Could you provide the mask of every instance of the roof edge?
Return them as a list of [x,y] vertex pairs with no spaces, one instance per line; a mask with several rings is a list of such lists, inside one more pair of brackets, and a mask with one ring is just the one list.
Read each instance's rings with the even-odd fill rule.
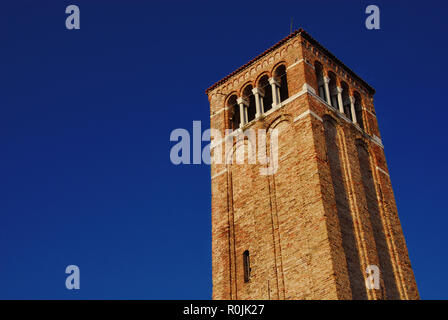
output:
[[304,30],[304,29],[300,28],[295,31],[272,46],[245,64],[215,83],[205,90],[205,93],[208,94],[209,92],[225,82],[230,78],[248,67],[253,63],[261,58],[279,47],[292,38],[298,35],[302,35],[303,37],[322,51],[331,59],[341,66],[348,73],[366,87],[370,94],[375,94],[375,89],[348,67],[340,60],[333,54],[310,35]]

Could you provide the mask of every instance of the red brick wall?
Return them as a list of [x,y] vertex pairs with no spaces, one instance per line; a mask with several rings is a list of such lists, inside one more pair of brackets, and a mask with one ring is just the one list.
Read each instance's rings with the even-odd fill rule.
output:
[[[211,108],[211,127],[224,131],[228,125],[229,111],[226,107],[226,99],[233,93],[239,93],[248,82],[256,87],[258,77],[265,72],[271,76],[275,67],[282,63],[286,65],[290,101],[279,108],[246,125],[244,129],[279,129],[279,168],[274,175],[262,176],[259,172],[260,164],[212,164],[212,229],[213,299],[419,299],[418,293],[399,220],[373,105],[373,98],[368,90],[344,69],[298,34],[208,92]],[[313,65],[317,59],[323,65],[325,75],[329,70],[336,74],[338,85],[343,81],[349,85],[351,94],[356,91],[362,96],[365,130],[361,129],[329,106],[311,91],[302,89],[306,83],[317,92],[317,83]],[[367,265],[378,265],[381,273],[381,286],[379,290],[367,290],[365,283]],[[246,249],[250,251],[251,276],[249,282],[244,283],[243,254]],[[233,150],[250,143],[241,135]]]

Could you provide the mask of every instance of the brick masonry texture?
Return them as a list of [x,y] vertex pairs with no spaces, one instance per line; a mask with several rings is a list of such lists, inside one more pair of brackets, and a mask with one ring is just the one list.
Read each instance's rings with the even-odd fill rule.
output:
[[[271,77],[275,68],[282,64],[286,66],[289,98],[278,107],[243,127],[243,131],[249,129],[278,129],[279,168],[274,175],[259,175],[260,164],[212,164],[212,253],[213,299],[420,299],[399,219],[373,104],[374,90],[307,34],[300,30],[216,85],[207,90],[210,103],[211,128],[219,129],[222,133],[229,128],[230,109],[227,105],[228,98],[233,94],[240,96],[243,89],[249,83],[256,87],[258,79],[265,74]],[[314,66],[317,60],[322,65],[324,74],[334,72],[338,87],[342,81],[348,84],[351,96],[355,91],[361,96],[363,129],[318,97],[318,82]],[[367,289],[364,281],[367,277],[366,268],[370,265],[377,265],[380,270],[380,289]],[[244,283],[243,253],[247,249],[250,253],[250,281]],[[234,151],[250,143],[240,131],[235,136]]]

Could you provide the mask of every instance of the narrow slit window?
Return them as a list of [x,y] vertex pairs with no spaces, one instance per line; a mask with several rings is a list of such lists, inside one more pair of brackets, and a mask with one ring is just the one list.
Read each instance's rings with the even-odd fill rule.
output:
[[244,282],[249,282],[250,278],[250,274],[251,270],[250,265],[250,259],[249,252],[247,249],[243,254],[244,274]]

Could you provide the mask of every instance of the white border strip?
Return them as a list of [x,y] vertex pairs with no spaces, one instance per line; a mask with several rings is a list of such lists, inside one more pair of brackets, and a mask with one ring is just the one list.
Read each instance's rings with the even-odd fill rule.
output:
[[220,172],[212,176],[211,179],[213,179],[227,172],[227,169],[225,169]]
[[386,176],[390,177],[388,173],[384,170],[381,168],[377,166],[376,165],[376,169],[386,175]]
[[[278,104],[272,108],[267,112],[262,115],[267,116],[272,113],[276,111],[285,105],[290,103],[300,97],[306,93],[308,93],[322,103],[329,109],[337,114],[341,118],[352,125],[362,133],[367,136],[370,140],[382,148],[385,148],[380,138],[376,136],[370,136],[357,125],[355,124],[343,114],[342,114],[337,110],[332,107],[325,101],[315,93],[313,88],[309,84],[305,83],[304,84],[301,91],[290,97],[284,101]],[[310,114],[320,121],[324,120],[311,110],[308,110],[303,113],[295,118],[294,121],[295,122]],[[245,130],[240,128],[233,132],[231,136],[237,135]],[[211,118],[228,108],[224,107],[218,111],[218,112],[211,116]],[[223,142],[225,138],[210,147],[212,149]],[[258,120],[258,117],[247,124],[245,124],[245,127],[253,122]],[[302,62],[303,59],[301,60],[296,63]]]
[[210,119],[214,117],[220,113],[230,108],[227,107],[224,107],[222,108],[212,115],[211,114]]
[[287,70],[305,61],[302,59],[301,59],[296,62],[287,67]]
[[368,109],[364,107],[363,106],[362,110],[365,110],[369,113],[376,118],[376,115],[373,113]]
[[323,122],[323,119],[317,115],[317,114],[310,110],[308,110],[304,112],[295,118],[294,118],[293,122],[295,122],[303,118],[309,114],[313,116],[318,120],[322,122]]
[[372,142],[376,144],[380,147],[384,149],[384,145],[382,143],[381,139],[375,135],[371,136],[366,132],[362,130],[359,126],[355,124],[343,114],[338,111],[340,110],[337,110],[329,105],[329,104],[316,94],[310,91],[307,92],[314,97],[319,101],[325,105],[326,107],[334,112],[341,118],[352,125],[357,129],[363,134],[369,138]]

